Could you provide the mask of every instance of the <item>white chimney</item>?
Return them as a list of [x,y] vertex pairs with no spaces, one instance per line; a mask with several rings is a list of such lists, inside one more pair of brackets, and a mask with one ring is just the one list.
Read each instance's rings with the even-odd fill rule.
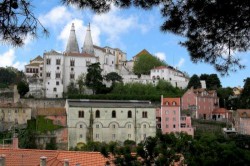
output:
[[0,156],[0,166],[5,166],[5,156],[6,155],[2,154]]
[[40,166],[46,166],[46,161],[47,157],[43,156],[41,157],[40,158]]
[[68,159],[64,159],[64,166],[69,166],[69,160]]

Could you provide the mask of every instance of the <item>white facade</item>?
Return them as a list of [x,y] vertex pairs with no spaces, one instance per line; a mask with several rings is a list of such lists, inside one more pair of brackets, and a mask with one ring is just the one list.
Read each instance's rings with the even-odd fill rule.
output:
[[185,74],[180,71],[173,68],[169,66],[160,66],[155,68],[150,71],[150,78],[153,80],[157,80],[162,79],[167,81],[171,83],[174,87],[185,88],[187,87],[189,80],[190,79],[186,77]]
[[93,141],[106,142],[114,141],[123,142],[126,140],[132,140],[138,143],[142,141],[149,136],[155,136],[156,132],[156,114],[155,107],[148,101],[126,101],[104,100],[67,100],[66,103],[67,120],[68,128],[68,139],[69,147],[75,147],[79,143],[86,143],[89,133],[92,137]]

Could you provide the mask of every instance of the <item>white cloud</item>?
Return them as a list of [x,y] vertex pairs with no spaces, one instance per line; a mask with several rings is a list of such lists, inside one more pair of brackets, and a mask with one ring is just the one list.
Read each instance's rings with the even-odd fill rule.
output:
[[20,61],[14,62],[16,57],[15,58],[15,53],[14,49],[9,49],[8,51],[2,54],[0,54],[0,59],[1,59],[0,63],[0,67],[2,67],[11,66],[16,68],[20,70],[23,70],[24,69],[24,65],[26,65],[26,62],[18,62]]
[[181,68],[185,61],[185,59],[183,58],[181,58],[176,66],[176,68]]
[[44,25],[42,26],[49,27],[47,26],[55,28],[59,26],[64,24],[70,20],[72,20],[72,13],[64,6],[57,6],[50,11],[44,15],[40,15],[39,18],[40,22]]
[[155,56],[159,58],[161,60],[166,61],[166,57],[165,53],[161,52],[157,52],[156,54],[155,52]]
[[112,7],[111,11],[107,13],[99,15],[94,15],[92,22],[93,26],[99,28],[101,32],[107,35],[107,39],[105,40],[111,45],[109,46],[118,47],[122,47],[123,45],[121,41],[121,35],[125,34],[129,32],[133,29],[138,29],[143,33],[147,31],[146,25],[143,25],[139,23],[138,18],[136,15],[132,15],[122,16],[120,11],[117,7]]

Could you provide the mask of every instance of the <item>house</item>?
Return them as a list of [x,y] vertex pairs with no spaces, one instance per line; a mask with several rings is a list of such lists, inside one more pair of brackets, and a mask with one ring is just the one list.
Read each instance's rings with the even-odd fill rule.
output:
[[150,77],[151,79],[156,81],[155,83],[160,79],[165,80],[171,83],[174,87],[178,87],[183,89],[187,87],[189,80],[189,78],[182,72],[170,66],[158,66],[160,67],[156,67],[150,70]]
[[250,135],[250,109],[238,109],[236,110],[235,121],[235,128],[237,132],[237,133],[246,135]]
[[11,130],[9,129],[18,128],[25,128],[27,124],[27,120],[30,120],[31,118],[31,108],[25,104],[23,104],[20,102],[15,103],[11,102],[13,103],[0,103],[0,122],[1,120],[0,127],[0,131]]
[[192,127],[191,120],[191,116],[181,115],[181,99],[179,98],[163,98],[163,95],[161,98],[161,108],[156,110],[159,112],[155,114],[158,116],[157,119],[160,119],[161,128],[161,130],[163,134],[167,133],[176,132],[184,132],[188,134],[193,136],[194,134],[194,130]]
[[[67,119],[66,109],[62,107],[50,107],[48,108],[39,108],[38,107],[36,116],[42,116],[46,119],[48,119],[52,120],[53,124],[56,125],[62,126],[63,127],[58,129],[54,131],[53,130],[53,135],[55,136],[58,149],[65,150],[67,150],[68,138]],[[40,141],[36,141],[39,143],[40,142],[45,142],[49,143],[47,142],[50,140],[46,140],[46,136],[42,137],[41,135],[37,137]],[[41,141],[42,140],[40,139],[45,139],[45,140]]]
[[214,90],[201,89],[197,89],[189,88],[184,94],[181,99],[181,106],[182,110],[189,110],[193,111],[192,116],[196,118],[203,119],[212,119],[212,113],[214,109],[219,108],[219,99],[217,96],[217,92]]
[[232,112],[231,112],[228,110],[224,108],[215,108],[212,112],[212,119],[218,121],[224,121],[224,122],[228,121],[232,121]]
[[113,165],[109,160],[110,159],[104,158],[102,154],[98,152],[93,152],[71,151],[66,151],[48,150],[26,149],[0,149],[0,165],[3,166],[79,166],[91,166],[89,165],[98,166],[103,166],[107,163],[109,162],[110,166]]
[[69,148],[77,146],[78,143],[85,143],[89,140],[103,142],[107,142],[114,141],[123,142],[126,140],[132,140],[138,143],[142,141],[149,136],[155,136],[156,132],[156,123],[155,106],[149,101],[125,100],[90,100],[86,99],[78,100],[73,100],[67,99],[65,107],[68,116],[67,119],[68,128]]

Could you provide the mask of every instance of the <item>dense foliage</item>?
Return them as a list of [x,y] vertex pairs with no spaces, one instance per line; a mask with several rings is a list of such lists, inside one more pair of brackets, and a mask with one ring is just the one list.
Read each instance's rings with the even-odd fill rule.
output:
[[6,87],[10,85],[17,84],[19,83],[17,82],[23,81],[21,80],[25,81],[25,76],[23,72],[13,67],[0,67],[0,83],[2,87]]
[[141,55],[137,57],[136,61],[134,62],[133,71],[136,75],[140,75],[145,74],[149,75],[150,74],[150,70],[156,67],[161,66],[166,66],[166,63],[163,61],[162,61],[156,57],[152,55],[148,54],[141,54]]
[[220,80],[217,75],[218,74],[201,74],[200,76],[200,80],[202,80],[206,81],[206,88],[210,90],[217,90],[217,89],[222,87],[221,84]]
[[198,75],[194,74],[190,79],[188,84],[187,87],[188,89],[192,87],[195,89],[200,88],[201,88],[200,77],[199,79]]
[[18,92],[22,98],[23,97],[24,97],[27,92],[29,92],[29,84],[25,81],[20,81],[21,82],[18,82],[17,86]]
[[219,71],[222,75],[226,74],[230,71],[234,71],[245,67],[240,64],[240,60],[237,56],[233,55],[233,51],[241,52],[245,52],[249,50],[250,46],[250,17],[249,13],[250,9],[250,5],[249,0],[191,0],[171,0],[167,1],[161,0],[154,0],[150,1],[146,0],[119,0],[113,1],[109,0],[93,1],[79,0],[81,1],[63,0],[64,3],[73,5],[83,9],[88,7],[97,13],[101,13],[109,11],[112,5],[122,8],[133,6],[139,7],[145,9],[150,9],[155,6],[159,6],[162,15],[165,20],[160,29],[165,32],[170,32],[185,37],[187,41],[181,42],[182,46],[186,47],[189,52],[193,62],[204,62],[213,65],[217,71]]
[[243,81],[245,82],[244,85],[242,93],[240,97],[240,101],[239,106],[240,104],[239,108],[244,108],[249,109],[250,107],[250,77],[247,78]]

